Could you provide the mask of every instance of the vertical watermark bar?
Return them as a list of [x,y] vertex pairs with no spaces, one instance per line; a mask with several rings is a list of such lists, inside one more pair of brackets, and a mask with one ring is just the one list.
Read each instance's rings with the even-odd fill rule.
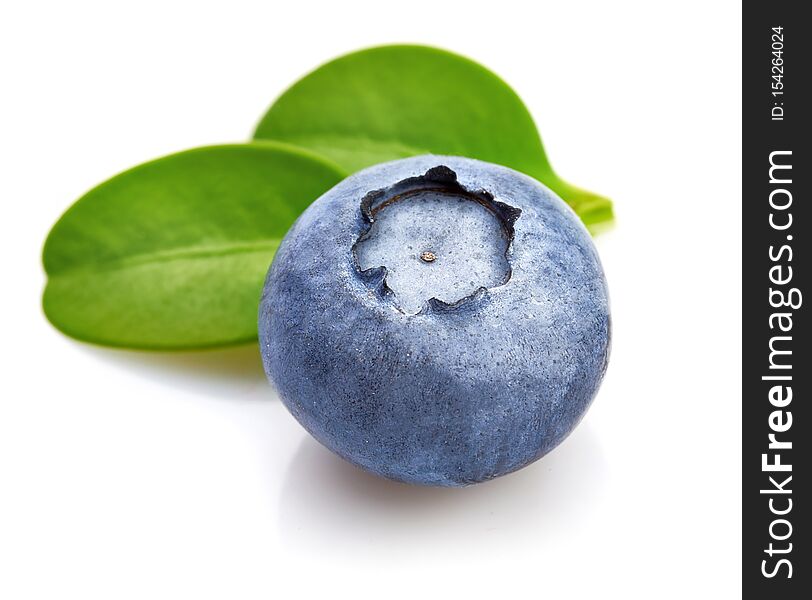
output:
[[812,303],[809,244],[812,167],[810,156],[812,130],[808,115],[812,107],[809,80],[811,35],[801,13],[804,3],[759,2],[743,6],[743,495],[743,592],[745,598],[812,598],[812,537],[809,530],[812,433],[810,418],[812,363],[809,352],[810,334],[808,303]]

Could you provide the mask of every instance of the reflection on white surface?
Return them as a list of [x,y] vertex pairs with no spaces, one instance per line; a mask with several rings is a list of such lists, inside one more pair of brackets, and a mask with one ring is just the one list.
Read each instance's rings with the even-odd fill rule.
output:
[[261,399],[275,398],[265,377],[258,347],[255,343],[230,348],[177,352],[149,352],[102,348],[85,344],[76,344],[76,347],[98,360],[124,370],[129,374],[135,373],[155,381],[192,392],[220,398],[237,396],[243,399],[254,397]]
[[533,465],[502,478],[466,488],[430,488],[408,485],[381,479],[343,461],[309,437],[303,440],[289,467],[281,494],[279,527],[285,543],[307,546],[311,551],[353,547],[375,550],[375,542],[380,542],[393,553],[412,542],[460,548],[460,541],[493,542],[503,537],[513,543],[520,539],[546,537],[555,532],[574,531],[599,502],[606,475],[606,465],[598,439],[589,427],[582,424],[562,445]]

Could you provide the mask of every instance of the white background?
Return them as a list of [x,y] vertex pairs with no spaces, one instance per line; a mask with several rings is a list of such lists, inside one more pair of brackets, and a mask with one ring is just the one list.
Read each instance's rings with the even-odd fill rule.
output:
[[[71,2],[8,2],[0,10],[0,236],[2,268],[0,304],[0,598],[268,598],[273,597],[732,598],[740,596],[741,101],[740,10],[738,2],[680,2],[670,10],[655,2],[305,2]],[[513,475],[464,490],[421,489],[378,480],[343,463],[309,439],[266,385],[255,348],[182,355],[143,354],[97,348],[69,340],[50,327],[39,311],[43,277],[38,255],[49,228],[67,206],[93,185],[136,163],[191,146],[245,139],[274,97],[305,72],[335,56],[366,45],[418,41],[452,49],[484,63],[513,85],[534,114],[553,164],[567,180],[615,199],[618,226],[596,240],[611,286],[615,336],[610,369],[593,407],[577,431],[547,458]]]

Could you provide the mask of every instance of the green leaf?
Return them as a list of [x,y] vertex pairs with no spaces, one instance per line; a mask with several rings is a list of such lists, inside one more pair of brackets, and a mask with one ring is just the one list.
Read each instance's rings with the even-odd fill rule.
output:
[[377,47],[342,56],[320,67],[293,85],[272,105],[257,127],[254,138],[280,140],[310,149],[332,160],[351,172],[381,162],[409,156],[430,153],[466,156],[508,166],[532,176],[546,184],[571,205],[589,227],[612,220],[611,201],[568,184],[554,173],[545,154],[538,132],[526,107],[510,87],[486,68],[461,56],[430,47],[405,45]]
[[258,305],[264,278],[278,244],[296,218],[316,198],[345,177],[341,169],[310,153],[279,143],[259,143],[205,147],[175,154],[135,167],[103,183],[79,199],[54,226],[45,243],[43,260],[48,279],[42,303],[47,317],[58,329],[75,338],[100,344],[147,349],[199,348],[250,341],[256,337]]

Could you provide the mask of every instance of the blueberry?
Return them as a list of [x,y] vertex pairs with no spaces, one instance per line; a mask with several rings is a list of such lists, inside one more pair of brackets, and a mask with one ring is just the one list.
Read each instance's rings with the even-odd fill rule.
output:
[[487,480],[521,468],[550,451],[570,433],[590,405],[606,368],[610,342],[610,318],[605,277],[589,234],[569,207],[536,180],[504,167],[465,158],[427,155],[378,165],[347,178],[312,204],[293,226],[280,246],[265,283],[259,318],[260,344],[266,372],[290,412],[317,440],[348,461],[383,477],[424,485],[460,486]]

